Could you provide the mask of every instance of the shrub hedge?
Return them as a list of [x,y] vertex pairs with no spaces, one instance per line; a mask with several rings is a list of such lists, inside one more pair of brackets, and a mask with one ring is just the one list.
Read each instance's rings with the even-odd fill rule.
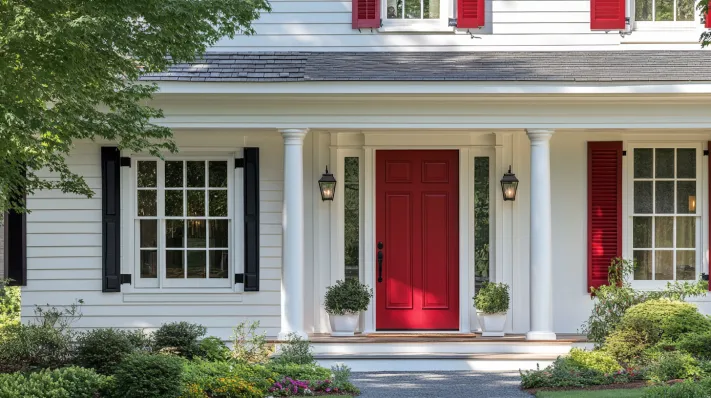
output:
[[136,398],[141,397],[164,398],[179,398],[183,389],[183,368],[185,360],[179,356],[164,354],[151,354],[138,352],[131,354],[124,359],[116,368],[115,377],[116,388],[111,395],[116,398]]
[[29,373],[0,374],[0,398],[17,398],[21,397],[44,398],[95,398],[107,385],[109,379],[96,373],[92,370],[78,367],[68,367],[54,370],[41,370],[37,372]]

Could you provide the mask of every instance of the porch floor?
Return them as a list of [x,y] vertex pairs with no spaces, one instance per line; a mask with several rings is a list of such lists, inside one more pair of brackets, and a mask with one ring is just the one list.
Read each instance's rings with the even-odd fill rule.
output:
[[530,341],[525,339],[525,334],[508,334],[503,337],[484,337],[479,333],[459,334],[461,333],[415,333],[405,332],[401,333],[381,332],[376,333],[362,334],[357,334],[352,337],[333,337],[328,334],[319,333],[310,335],[309,338],[312,344],[327,343],[352,343],[356,344],[371,343],[421,343],[425,342],[430,343],[504,343],[509,342],[513,343],[544,344],[558,343],[562,344],[581,343],[586,343],[587,339],[585,335],[575,334],[558,334],[556,340],[544,340]]

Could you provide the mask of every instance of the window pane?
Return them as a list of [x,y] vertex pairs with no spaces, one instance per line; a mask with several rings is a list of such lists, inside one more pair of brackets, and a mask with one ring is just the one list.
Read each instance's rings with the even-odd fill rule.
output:
[[187,216],[205,216],[205,191],[201,190],[198,191],[192,190],[187,192],[187,211],[188,209]]
[[695,252],[690,250],[684,250],[682,251],[677,251],[676,254],[677,258],[676,271],[677,272],[676,277],[677,280],[692,280],[696,279],[695,258]]
[[677,178],[696,178],[696,148],[682,148],[677,150]]
[[140,250],[140,278],[157,278],[157,250]]
[[406,19],[419,19],[422,17],[421,12],[421,5],[420,0],[401,0],[404,4],[404,13]]
[[165,187],[183,187],[183,161],[165,161]]
[[655,176],[657,178],[674,178],[674,149],[670,148],[655,149],[655,169],[656,167]]
[[199,247],[206,248],[206,220],[188,220],[187,223],[187,247],[192,248]]
[[652,280],[652,271],[651,250],[640,251],[636,250],[633,253],[633,257],[635,262],[637,266],[634,272],[634,280]]
[[210,241],[209,247],[214,248],[228,248],[229,237],[228,228],[229,220],[208,220],[209,225]]
[[140,248],[157,248],[157,220],[140,220]]
[[346,157],[344,160],[344,173],[345,177],[344,186],[344,257],[345,275],[346,279],[352,279],[359,280],[359,226],[360,222],[359,199],[359,158],[355,157]]
[[633,248],[652,248],[652,217],[633,217]]
[[423,16],[424,19],[438,19],[440,14],[440,0],[424,0],[423,5],[424,5]]
[[139,190],[137,195],[138,207],[138,216],[157,216],[157,190]]
[[166,220],[166,247],[173,248],[184,248],[184,220]]
[[229,263],[228,262],[228,250],[211,250],[209,253],[210,258],[209,271],[209,278],[227,278],[228,276]]
[[227,187],[227,162],[223,161],[209,161],[209,187]]
[[201,161],[187,161],[187,187],[205,187],[205,162]]
[[677,181],[677,213],[682,214],[692,214],[696,213],[696,181]]
[[652,181],[634,181],[634,213],[641,214],[646,214],[653,213],[652,198]]
[[655,248],[673,248],[673,225],[674,217],[655,217]]
[[206,251],[193,251],[187,251],[187,278],[206,278]]
[[669,250],[659,250],[655,252],[655,280],[673,280],[673,251]]
[[634,151],[634,178],[652,178],[652,159],[653,149],[649,148],[635,148]]
[[475,157],[474,169],[474,213],[475,223],[474,227],[475,263],[475,290],[478,292],[483,283],[489,280],[489,270],[490,264],[489,253],[490,243],[489,239],[490,229],[489,223],[490,213],[489,180],[489,157]]
[[402,18],[402,2],[401,4],[399,0],[388,0],[387,5],[387,18],[392,19],[397,19]]
[[677,21],[694,21],[694,0],[677,0]]
[[676,248],[694,248],[695,246],[696,218],[694,217],[677,217],[676,244]]
[[165,190],[165,216],[184,216],[183,208],[183,204],[184,190]]
[[670,213],[674,213],[674,181],[655,181],[655,207],[656,213],[666,214]]
[[655,0],[655,21],[673,21],[674,19],[673,10],[674,0]]
[[157,181],[156,177],[157,173],[157,163],[154,161],[138,161],[137,166],[138,178],[137,176],[138,183],[137,187],[157,187]]
[[635,21],[652,21],[652,0],[635,0]]
[[228,214],[228,207],[227,190],[213,190],[209,192],[209,216],[214,217],[226,217]]
[[184,278],[184,270],[183,266],[184,256],[184,251],[180,250],[166,250],[166,278]]

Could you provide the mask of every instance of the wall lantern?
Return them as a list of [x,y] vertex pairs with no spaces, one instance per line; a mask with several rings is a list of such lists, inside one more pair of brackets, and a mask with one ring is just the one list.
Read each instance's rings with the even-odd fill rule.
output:
[[691,195],[690,197],[689,195],[689,212],[691,213],[695,213],[696,211],[696,199],[695,195]]
[[326,170],[318,182],[321,194],[322,201],[333,201],[335,192],[336,180],[333,176],[333,174],[329,173],[327,166],[326,165]]
[[512,173],[511,166],[509,166],[508,172],[504,174],[503,178],[500,180],[501,184],[503,196],[504,201],[514,201],[516,196],[517,188],[519,180],[516,178],[515,174]]

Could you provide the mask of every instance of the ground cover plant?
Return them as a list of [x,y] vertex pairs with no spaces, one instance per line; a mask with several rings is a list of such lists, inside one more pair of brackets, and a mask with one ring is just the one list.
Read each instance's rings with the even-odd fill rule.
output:
[[[705,294],[708,288],[708,282],[668,284],[666,290],[654,292],[638,292],[629,285],[628,280],[634,269],[634,262],[614,259],[609,270],[609,285],[592,290],[595,302],[591,316],[583,326],[589,340],[597,344],[592,351],[573,349],[568,356],[558,358],[553,364],[545,368],[521,373],[521,386],[526,389],[545,390],[587,389],[594,390],[617,386],[646,388],[625,392],[631,396],[664,396],[695,397],[700,386],[711,382],[711,320],[700,313],[695,305],[685,302],[683,298]],[[569,391],[574,396],[605,396],[612,393],[603,391],[586,393]],[[541,392],[540,396],[558,396]]]
[[220,339],[213,337],[203,338],[207,331],[203,326],[184,322],[168,323],[152,333],[137,330],[97,329],[79,333],[70,326],[81,317],[81,301],[65,309],[38,307],[35,320],[25,324],[13,323],[4,327],[0,347],[0,398],[27,396],[42,398],[145,398],[261,398],[269,396],[354,396],[360,392],[350,381],[350,369],[342,365],[329,369],[319,366],[314,359],[309,342],[294,335],[280,344],[276,351],[264,333],[259,333],[259,323],[241,323],[234,330],[234,345],[230,348]]

